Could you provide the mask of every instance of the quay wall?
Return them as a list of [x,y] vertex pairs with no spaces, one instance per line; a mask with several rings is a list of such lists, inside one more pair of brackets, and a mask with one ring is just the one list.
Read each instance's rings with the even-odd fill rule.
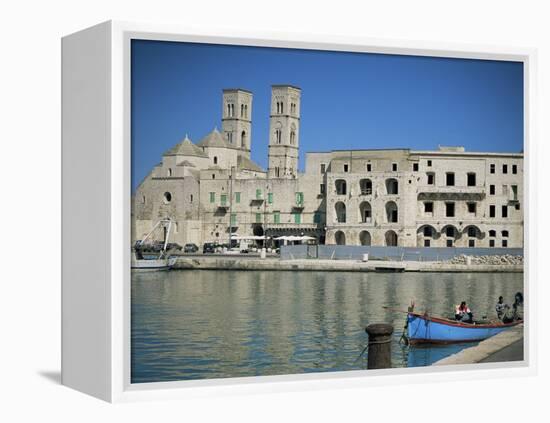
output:
[[287,245],[280,248],[280,255],[282,260],[306,259],[314,258],[332,260],[361,260],[364,254],[369,253],[369,259],[376,260],[409,261],[447,261],[461,255],[476,256],[505,255],[523,256],[523,248],[480,248],[438,247],[393,247],[371,246],[331,245]]
[[282,260],[275,258],[244,258],[219,256],[197,257],[199,256],[189,257],[180,256],[173,268],[178,269],[232,270],[298,271],[338,271],[361,272],[391,271],[400,272],[404,271],[415,272],[523,272],[523,265],[480,265],[472,266],[442,262],[430,262],[410,261],[392,262],[377,260],[370,260],[366,262],[354,260],[306,260]]

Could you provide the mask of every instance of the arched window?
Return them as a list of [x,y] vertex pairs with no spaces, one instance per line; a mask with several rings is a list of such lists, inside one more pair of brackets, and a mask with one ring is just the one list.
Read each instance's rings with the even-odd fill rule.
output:
[[345,245],[346,243],[346,238],[344,232],[340,231],[337,231],[335,234],[335,241],[337,245]]
[[496,231],[494,230],[490,230],[489,232],[489,236],[492,237],[496,237]]
[[335,181],[336,194],[339,195],[346,195],[347,189],[347,185],[345,180],[339,179]]
[[248,105],[245,105],[245,118],[248,118]]
[[372,181],[369,179],[361,179],[360,182],[360,189],[361,195],[372,195]]
[[171,177],[172,175],[172,169],[170,168],[169,167],[167,173],[168,177]]
[[218,164],[218,160],[217,156],[214,156],[213,158],[213,162],[216,166]]
[[244,131],[242,131],[241,136],[241,147],[246,147],[246,132]]
[[230,117],[231,115],[231,105],[229,104],[227,104],[227,116]]
[[295,144],[295,135],[296,135],[294,131],[291,131],[290,136],[290,144],[293,145]]
[[507,230],[503,230],[501,233],[502,237],[507,237],[509,236],[509,232]]
[[241,104],[241,108],[240,112],[241,114],[241,118],[245,117],[244,116],[244,104]]
[[366,201],[365,201],[360,204],[359,208],[360,214],[360,221],[363,223],[372,223],[372,209],[370,203]]
[[369,232],[367,231],[361,231],[359,235],[359,240],[361,245],[364,246],[370,246],[371,244],[371,236]]
[[398,246],[398,237],[396,233],[394,231],[390,230],[391,231],[387,231],[385,235],[385,240],[386,246]]
[[388,223],[397,223],[398,221],[398,208],[396,203],[392,201],[391,201],[387,203],[386,204],[386,218]]
[[398,182],[396,179],[392,178],[386,180],[386,190],[388,195],[397,195],[398,193]]
[[337,202],[335,205],[336,222],[341,223],[345,223],[346,221],[346,207],[344,203],[342,202]]
[[170,192],[165,192],[163,196],[163,200],[165,204],[167,204],[171,202],[172,198],[172,196]]
[[284,106],[282,101],[280,104],[280,110],[281,108],[280,113],[283,114],[284,112]]

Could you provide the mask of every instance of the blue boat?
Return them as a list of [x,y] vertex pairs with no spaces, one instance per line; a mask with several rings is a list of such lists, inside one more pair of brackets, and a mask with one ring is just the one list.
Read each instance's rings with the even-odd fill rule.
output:
[[523,322],[521,319],[510,323],[465,323],[443,318],[436,317],[409,312],[407,318],[407,338],[410,344],[420,344],[424,343],[439,344],[444,344],[466,342],[478,342],[498,334],[506,330]]

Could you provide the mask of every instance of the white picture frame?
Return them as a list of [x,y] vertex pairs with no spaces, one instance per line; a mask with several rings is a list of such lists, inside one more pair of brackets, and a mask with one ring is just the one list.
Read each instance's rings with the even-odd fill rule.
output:
[[[536,53],[533,49],[520,48],[309,35],[240,32],[215,29],[118,22],[107,22],[62,38],[62,45],[62,221],[62,384],[110,402],[176,398],[217,394],[252,393],[443,381],[449,378],[467,380],[476,378],[524,376],[536,373],[536,301],[535,253],[536,237],[536,175],[535,163],[536,147],[535,135]],[[130,208],[130,42],[133,38],[157,40],[326,50],[460,58],[520,61],[524,63],[525,227],[525,296],[528,306],[525,318],[525,358],[523,362],[403,369],[392,369],[226,379],[130,384]]]

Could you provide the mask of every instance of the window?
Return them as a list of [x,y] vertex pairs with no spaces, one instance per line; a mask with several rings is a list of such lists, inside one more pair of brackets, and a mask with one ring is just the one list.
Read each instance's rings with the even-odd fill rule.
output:
[[360,189],[361,195],[372,195],[372,181],[369,179],[361,179],[360,182]]
[[494,164],[490,164],[490,173],[493,174],[495,173],[495,164],[493,163]]
[[427,184],[430,185],[434,185],[435,183],[435,174],[433,173],[427,173]]
[[431,240],[429,239],[424,239],[424,247],[430,247],[430,244]]
[[507,205],[503,205],[501,209],[502,214],[502,218],[507,218],[508,216],[508,207]]
[[261,200],[263,196],[262,195],[262,190],[260,189],[256,189],[256,199],[260,200],[260,198]]
[[495,195],[495,185],[490,185],[490,195]]
[[454,173],[450,172],[449,172],[447,173],[446,174],[446,185],[449,186],[454,186],[455,184],[455,177]]
[[502,188],[502,194],[503,196],[507,196],[508,194],[508,187],[507,185],[503,185]]
[[468,246],[471,248],[475,247],[475,240],[471,239],[468,242]]
[[502,167],[502,172],[503,174],[507,174],[508,172],[508,166],[507,164],[503,164]]
[[503,239],[502,242],[502,247],[507,248],[508,246],[508,241],[507,239]]
[[419,169],[419,164],[417,163],[413,163],[413,171],[417,172]]
[[397,179],[390,178],[392,179],[386,179],[386,191],[388,195],[397,195],[398,193],[398,183]]
[[273,222],[277,224],[280,223],[280,212],[278,211],[274,211],[273,214]]
[[520,210],[520,204],[518,203],[516,204],[515,205],[515,210]]
[[455,203],[451,202],[447,203],[445,203],[446,209],[446,217],[454,217],[455,215]]
[[235,199],[236,203],[240,203],[241,199],[241,193],[239,192],[235,192]]
[[423,229],[423,235],[426,237],[430,237],[432,236],[432,232],[431,227],[427,226],[426,225]]
[[467,203],[468,212],[474,214],[476,213],[476,203],[474,202],[469,202],[471,203]]
[[193,203],[193,200],[194,198],[192,193],[190,196],[190,203]]
[[489,217],[494,218],[495,218],[496,214],[496,206],[494,205],[490,205],[489,210]]
[[503,230],[501,233],[502,237],[508,237],[509,235],[509,231],[507,230]]
[[445,232],[447,237],[454,237],[454,228],[450,226],[447,227]]
[[294,217],[294,223],[296,224],[300,224],[301,222],[301,213],[293,213]]
[[476,174],[474,173],[468,173],[467,176],[467,186],[476,186]]
[[218,160],[217,156],[214,156],[213,158],[213,162],[216,166],[218,164]]
[[271,204],[273,203],[273,193],[268,193],[268,203]]
[[325,184],[320,184],[320,194],[325,194],[326,190]]
[[476,230],[475,228],[470,226],[469,228],[468,226],[468,237],[476,237]]
[[326,172],[326,163],[325,165],[324,163],[320,165],[320,173],[323,174]]
[[230,218],[230,225],[232,226],[236,226],[237,224],[237,217],[236,213],[231,213]]
[[517,165],[513,164],[515,165],[512,165],[512,172],[513,174],[517,174]]
[[346,174],[349,170],[349,166],[348,164],[344,164],[343,169],[343,170]]
[[172,196],[170,192],[165,192],[163,196],[164,198],[164,203],[167,204],[171,202],[172,198]]
[[367,172],[371,172],[372,170],[372,165],[369,163],[367,163]]
[[227,201],[227,195],[225,194],[221,194],[220,199],[221,205],[224,206],[226,205]]
[[512,199],[515,201],[519,200],[518,199],[518,186],[516,185],[511,185],[512,195],[513,193]]
[[489,246],[491,247],[495,247],[495,241],[496,240],[492,239],[490,240],[489,241]]
[[209,195],[210,199],[210,203],[214,203],[215,201],[215,192],[210,192]]
[[447,247],[453,247],[453,240],[451,239],[447,239],[446,244]]
[[256,213],[255,215],[255,219],[256,223],[261,223],[262,221],[262,214],[260,213]]
[[432,202],[425,202],[424,205],[424,212],[427,213],[433,213],[434,205],[434,203]]
[[212,176],[212,179],[215,179],[215,174],[210,175]]
[[346,194],[347,188],[346,181],[340,179],[335,181],[336,194],[339,195],[344,195]]
[[397,163],[392,163],[392,171],[395,172],[398,170],[398,166]]
[[427,167],[431,167],[432,165],[432,160],[427,160]]
[[494,230],[490,230],[489,232],[489,236],[492,237],[496,237],[496,231]]
[[304,196],[303,192],[296,192],[296,196],[295,194],[296,200],[296,204],[299,205],[303,205],[304,201]]
[[169,177],[173,176],[172,175],[172,169],[170,168],[168,168],[167,175]]

